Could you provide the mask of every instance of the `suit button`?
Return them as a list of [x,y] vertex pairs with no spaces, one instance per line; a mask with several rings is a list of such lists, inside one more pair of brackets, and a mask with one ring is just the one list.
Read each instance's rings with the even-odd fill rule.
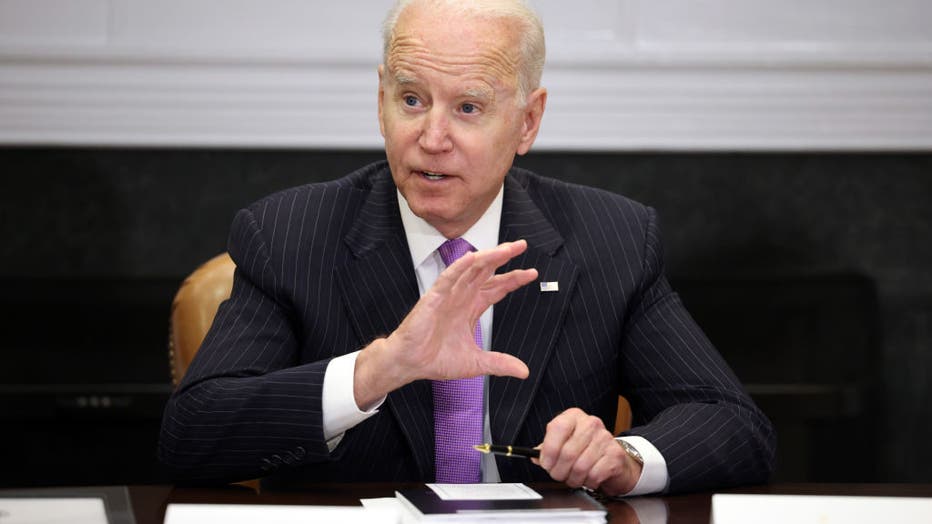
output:
[[306,455],[306,451],[303,447],[299,446],[298,446],[295,451],[295,455],[299,460],[304,458]]

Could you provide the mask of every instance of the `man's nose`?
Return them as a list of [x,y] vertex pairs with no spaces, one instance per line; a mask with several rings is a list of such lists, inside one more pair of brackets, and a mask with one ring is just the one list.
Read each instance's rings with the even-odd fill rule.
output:
[[425,116],[419,140],[419,144],[426,152],[434,154],[448,152],[452,150],[453,144],[451,139],[449,122],[447,116],[440,110],[432,108]]

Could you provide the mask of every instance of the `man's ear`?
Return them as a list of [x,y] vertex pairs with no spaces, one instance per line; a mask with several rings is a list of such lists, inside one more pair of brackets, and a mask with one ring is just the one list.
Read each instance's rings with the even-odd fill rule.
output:
[[536,139],[539,130],[546,105],[547,96],[547,92],[545,88],[537,88],[528,97],[526,106],[523,112],[523,116],[522,132],[517,150],[517,154],[522,155],[526,154],[530,149]]
[[384,90],[384,64],[379,64],[378,69],[379,84],[378,91],[378,116],[381,136],[385,137],[384,113],[383,100],[385,95]]

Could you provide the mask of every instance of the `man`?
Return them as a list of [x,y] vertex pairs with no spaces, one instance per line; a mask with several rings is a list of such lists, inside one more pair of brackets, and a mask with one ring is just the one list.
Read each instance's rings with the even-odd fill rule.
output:
[[[388,159],[332,182],[298,187],[268,197],[236,215],[228,246],[237,268],[232,296],[222,307],[195,361],[165,411],[159,456],[185,480],[235,480],[263,476],[269,484],[356,480],[523,481],[552,479],[614,495],[693,490],[767,480],[773,466],[773,429],[684,309],[663,275],[661,246],[654,211],[617,195],[551,180],[511,167],[515,153],[524,155],[535,141],[548,95],[539,85],[545,50],[540,22],[519,0],[413,0],[399,2],[386,19],[384,61],[379,68],[379,121]],[[479,458],[469,443],[540,445],[540,460]],[[618,394],[625,394],[633,407],[634,427],[619,442],[610,433]]]

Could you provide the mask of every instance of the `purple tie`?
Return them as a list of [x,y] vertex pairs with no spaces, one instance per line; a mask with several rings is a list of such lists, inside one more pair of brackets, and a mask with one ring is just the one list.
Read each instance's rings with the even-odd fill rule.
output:
[[[472,483],[481,482],[480,454],[473,449],[474,445],[482,443],[483,425],[483,416],[484,376],[472,378],[432,382],[434,406],[436,481],[440,483]],[[445,241],[438,250],[443,261],[448,266],[474,248],[462,238]],[[482,336],[480,324],[476,322],[474,339],[479,351],[482,347]]]

